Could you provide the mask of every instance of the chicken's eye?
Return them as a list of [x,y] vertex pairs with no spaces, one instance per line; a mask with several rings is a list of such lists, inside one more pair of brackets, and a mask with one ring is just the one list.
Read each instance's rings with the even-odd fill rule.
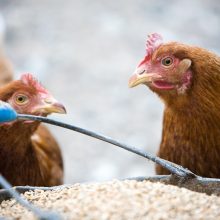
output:
[[27,96],[22,94],[20,94],[15,97],[15,102],[18,104],[22,105],[28,103],[29,100]]
[[168,66],[172,65],[173,61],[174,60],[170,57],[165,57],[167,58],[163,58],[161,62],[163,66]]

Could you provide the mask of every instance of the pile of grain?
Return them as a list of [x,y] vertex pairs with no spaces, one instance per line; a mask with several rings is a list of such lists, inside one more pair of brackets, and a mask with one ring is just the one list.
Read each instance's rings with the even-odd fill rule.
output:
[[[66,188],[62,190],[46,191],[39,190],[27,192],[23,196],[34,204],[45,209],[58,211],[62,215],[64,219],[111,219],[118,220],[123,219],[127,220],[132,219],[138,220],[143,219],[220,219],[220,197],[214,196],[215,195],[209,196],[205,194],[193,192],[186,189],[159,183],[153,183],[146,181],[142,182],[138,182],[134,180],[121,181],[115,180],[114,181],[102,183],[82,184],[76,184],[69,188]],[[28,211],[16,203],[14,199],[7,201],[3,201],[0,206],[0,216],[11,217],[19,219],[34,219],[33,215]]]

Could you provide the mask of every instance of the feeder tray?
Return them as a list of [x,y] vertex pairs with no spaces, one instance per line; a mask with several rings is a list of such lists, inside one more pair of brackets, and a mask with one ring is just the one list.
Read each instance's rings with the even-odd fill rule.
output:
[[[201,177],[196,175],[189,170],[184,168],[181,166],[148,153],[132,146],[122,143],[104,135],[75,126],[44,117],[31,115],[17,114],[13,108],[8,104],[0,101],[0,122],[6,122],[16,120],[34,120],[58,126],[78,132],[84,134],[111,144],[136,154],[152,161],[158,164],[168,170],[172,175],[160,175],[145,177],[140,177],[128,178],[128,180],[133,180],[142,181],[147,180],[153,182],[158,182],[166,184],[174,185],[179,187],[183,187],[196,192],[205,193],[209,195],[211,194],[220,195],[220,179],[208,178]],[[39,190],[54,190],[63,189],[71,185],[62,185],[54,187],[42,187],[24,186],[20,186],[12,187],[3,176],[0,175],[0,184],[4,189],[0,190],[0,202],[13,198],[14,198],[22,205],[33,212],[40,219],[46,219],[50,220],[61,219],[59,214],[51,212],[45,212],[31,204],[28,201],[21,198],[20,193],[24,193],[28,191]]]

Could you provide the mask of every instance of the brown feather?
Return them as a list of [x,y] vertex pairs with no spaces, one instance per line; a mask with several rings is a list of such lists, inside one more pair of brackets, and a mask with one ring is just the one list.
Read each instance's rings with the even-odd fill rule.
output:
[[35,151],[37,155],[38,161],[41,161],[40,167],[41,173],[45,180],[47,186],[48,185],[52,186],[56,185],[59,185],[63,183],[63,162],[61,152],[58,144],[46,126],[40,125],[34,134],[31,138]]

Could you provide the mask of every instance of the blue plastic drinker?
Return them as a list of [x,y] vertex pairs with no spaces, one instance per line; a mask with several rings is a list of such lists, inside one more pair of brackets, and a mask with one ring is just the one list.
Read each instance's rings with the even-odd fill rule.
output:
[[17,114],[15,110],[7,103],[2,101],[0,101],[0,123],[8,122],[13,121],[17,119]]

